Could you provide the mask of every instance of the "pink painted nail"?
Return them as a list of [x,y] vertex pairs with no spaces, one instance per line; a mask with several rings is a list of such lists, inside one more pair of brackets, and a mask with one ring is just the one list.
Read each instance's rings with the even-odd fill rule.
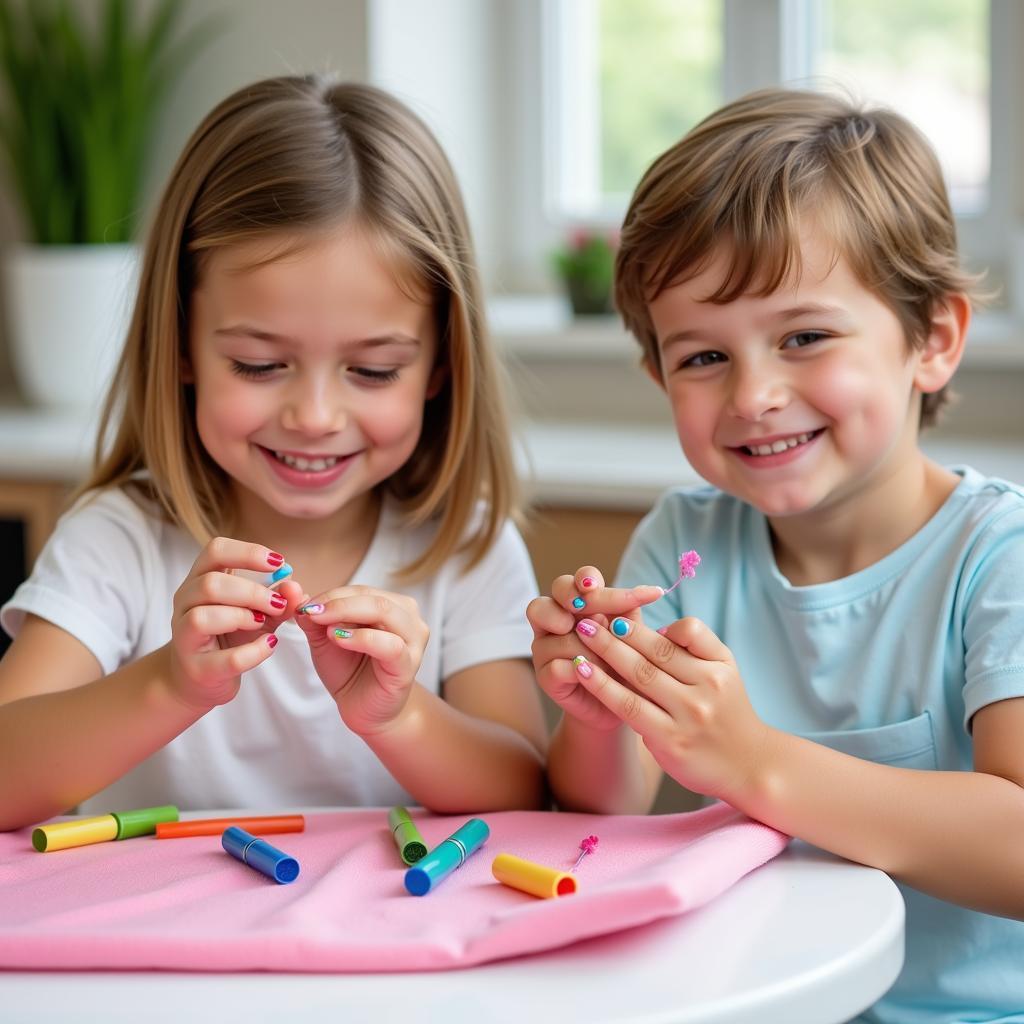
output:
[[268,564],[274,567],[280,567],[285,561],[284,555],[276,552],[270,552],[267,557]]
[[593,674],[592,666],[588,663],[586,658],[582,655],[578,655],[572,660],[577,672],[582,678],[587,679],[591,678]]
[[287,605],[287,599],[281,594],[275,592],[271,594],[269,601],[272,607],[279,610],[284,609]]
[[669,626],[665,626],[660,628],[655,632],[663,636],[667,635],[668,630]]
[[582,588],[589,588],[593,587],[595,582],[592,577],[587,576],[582,579],[580,584]]
[[576,628],[579,633],[587,637],[592,637],[596,636],[598,630],[596,624],[587,619],[582,619],[577,623]]
[[278,642],[278,638],[273,634],[267,634],[266,639],[268,646],[272,649],[276,646]]
[[266,621],[266,615],[263,613],[255,610],[252,614],[256,623],[261,624]]
[[318,614],[324,611],[324,605],[320,603],[312,603],[301,606],[297,610],[299,614],[308,614],[306,615]]

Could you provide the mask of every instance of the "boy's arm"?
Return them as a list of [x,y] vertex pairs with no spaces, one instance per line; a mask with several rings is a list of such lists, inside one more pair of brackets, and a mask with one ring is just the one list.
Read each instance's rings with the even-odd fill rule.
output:
[[1024,845],[1024,754],[1019,739],[1024,732],[1024,697],[989,704],[974,716],[975,771],[945,772],[898,768],[864,761],[774,729],[768,735],[760,762],[747,787],[733,794],[730,802],[756,818],[835,853],[878,868],[933,896],[990,914],[1024,919],[1024,873],[1020,868],[1020,852]]
[[175,699],[169,683],[170,663],[166,647],[104,677],[99,664],[89,650],[70,634],[45,620],[29,615],[0,664],[0,832],[24,827],[63,812],[110,784],[200,718],[200,712]]

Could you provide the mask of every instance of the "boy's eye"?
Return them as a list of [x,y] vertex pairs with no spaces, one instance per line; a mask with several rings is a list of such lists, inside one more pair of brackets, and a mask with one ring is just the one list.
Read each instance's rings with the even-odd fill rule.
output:
[[722,362],[726,361],[726,357],[723,353],[716,351],[704,351],[696,354],[687,358],[680,363],[680,369],[697,368],[702,368]]
[[283,365],[278,363],[250,364],[235,360],[231,360],[231,371],[242,378],[253,379],[264,377]]
[[351,372],[362,378],[368,382],[376,384],[381,383],[389,383],[398,379],[400,371],[396,368],[382,369],[377,369],[369,367],[351,367]]
[[828,336],[821,331],[805,331],[791,335],[785,339],[783,348],[803,348]]

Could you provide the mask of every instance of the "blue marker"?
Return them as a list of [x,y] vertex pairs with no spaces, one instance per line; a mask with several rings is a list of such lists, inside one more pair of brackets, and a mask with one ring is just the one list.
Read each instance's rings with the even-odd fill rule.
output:
[[420,896],[427,894],[450,874],[462,865],[466,859],[483,845],[490,835],[489,827],[483,820],[474,818],[469,820],[413,866],[406,871],[404,878],[405,887],[410,894]]
[[298,877],[300,869],[298,862],[292,857],[275,848],[265,841],[236,826],[231,826],[222,833],[222,846],[232,856],[282,885],[290,883]]

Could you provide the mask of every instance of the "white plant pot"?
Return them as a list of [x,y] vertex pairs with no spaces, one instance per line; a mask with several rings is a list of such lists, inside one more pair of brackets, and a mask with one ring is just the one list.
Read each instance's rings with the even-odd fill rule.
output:
[[137,289],[138,248],[131,244],[68,246],[23,245],[9,249],[3,266],[10,354],[16,378],[24,397],[35,406],[96,412],[108,386],[122,350]]

